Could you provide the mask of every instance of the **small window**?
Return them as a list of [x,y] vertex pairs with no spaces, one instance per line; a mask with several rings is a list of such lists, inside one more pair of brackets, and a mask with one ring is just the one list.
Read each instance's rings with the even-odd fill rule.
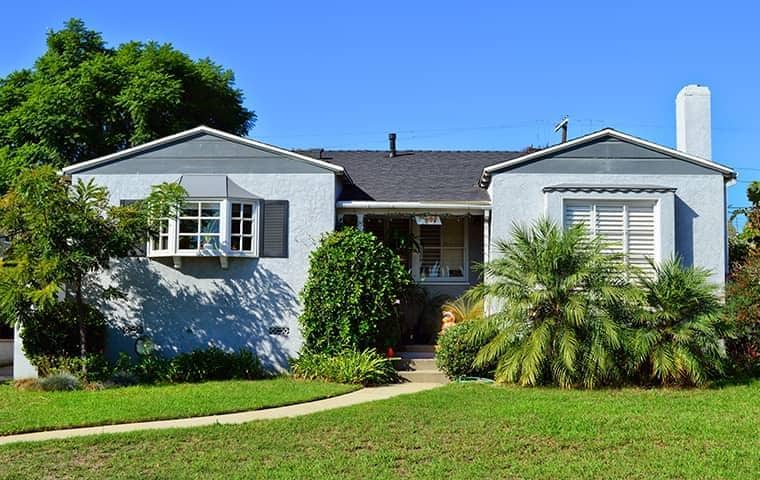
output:
[[220,202],[186,202],[181,209],[178,224],[178,250],[189,250],[218,249],[220,246]]
[[230,247],[231,251],[251,252],[255,251],[256,243],[255,239],[256,237],[256,205],[252,203],[237,203],[233,202],[231,205],[231,216]]
[[465,219],[460,217],[447,217],[441,219],[441,225],[423,225],[419,226],[420,260],[420,279],[457,279],[462,280],[466,278],[466,242]]
[[152,251],[165,251],[169,250],[169,219],[162,219],[159,223],[158,230],[157,234],[151,238],[151,247]]

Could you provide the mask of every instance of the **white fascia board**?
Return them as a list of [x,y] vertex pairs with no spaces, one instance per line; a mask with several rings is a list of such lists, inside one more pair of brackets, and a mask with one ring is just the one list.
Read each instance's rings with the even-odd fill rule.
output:
[[205,126],[201,126],[181,132],[111,154],[65,167],[60,172],[64,174],[70,174],[88,168],[113,161],[173,142],[201,133],[207,134],[245,145],[257,148],[273,153],[278,154],[309,163],[337,173],[344,173],[343,167],[323,161],[285,149],[257,141],[238,136]]
[[396,210],[491,210],[491,202],[400,202],[378,201],[338,201],[335,208],[342,209],[371,210],[377,209]]
[[495,171],[514,166],[549,155],[608,136],[629,142],[677,158],[717,171],[729,178],[736,178],[736,172],[731,168],[721,164],[654,143],[618,131],[608,128],[566,142],[513,159],[483,168],[481,182],[487,182],[490,174]]

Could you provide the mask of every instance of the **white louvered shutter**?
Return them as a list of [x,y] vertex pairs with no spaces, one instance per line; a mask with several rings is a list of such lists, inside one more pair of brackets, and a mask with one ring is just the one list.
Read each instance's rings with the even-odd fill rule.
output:
[[632,204],[627,206],[628,212],[628,260],[630,264],[637,266],[652,274],[652,269],[647,259],[654,259],[656,254],[655,237],[655,222],[654,205],[650,204]]
[[582,224],[590,234],[593,233],[592,224],[592,204],[582,204],[572,203],[567,205],[566,204],[564,216],[564,224],[566,228],[578,224]]
[[625,252],[625,206],[621,204],[596,204],[593,209],[594,213],[594,233],[598,236],[603,238],[606,244],[605,252],[621,254]]

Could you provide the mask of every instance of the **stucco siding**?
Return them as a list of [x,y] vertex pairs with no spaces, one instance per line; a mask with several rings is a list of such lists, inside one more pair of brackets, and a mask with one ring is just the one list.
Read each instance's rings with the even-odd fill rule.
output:
[[[720,175],[711,174],[701,175],[691,174],[677,175],[636,174],[636,175],[572,173],[536,174],[511,172],[494,174],[490,187],[492,203],[491,255],[494,256],[493,242],[499,239],[507,239],[514,223],[528,224],[543,216],[547,216],[559,222],[562,214],[556,207],[550,207],[549,194],[543,192],[544,187],[557,184],[610,185],[658,185],[675,188],[674,197],[674,230],[675,238],[672,247],[673,253],[681,256],[686,264],[704,267],[712,271],[711,281],[722,286],[725,280],[726,266],[726,255],[724,178]],[[671,228],[667,218],[663,218],[663,229]],[[665,251],[663,257],[670,253]]]
[[[252,348],[269,366],[282,369],[290,358],[296,355],[303,341],[296,320],[300,309],[298,297],[307,276],[309,254],[323,233],[333,230],[335,221],[335,177],[331,172],[311,174],[228,174],[229,178],[243,188],[265,200],[289,200],[289,241],[287,258],[230,258],[228,270],[222,269],[217,258],[183,258],[181,268],[175,268],[170,259],[131,258],[118,261],[99,280],[99,286],[89,292],[98,298],[99,287],[114,286],[126,293],[126,299],[102,302],[110,323],[107,344],[107,354],[114,358],[119,352],[134,353],[134,341],[141,333],[150,336],[164,354],[170,355],[194,349],[215,346],[230,350]],[[176,174],[128,175],[83,175],[74,175],[74,179],[93,179],[110,190],[112,204],[118,204],[121,199],[139,199],[148,194],[152,185],[165,181],[177,181]],[[287,336],[272,334],[269,327],[286,327],[289,331]]]

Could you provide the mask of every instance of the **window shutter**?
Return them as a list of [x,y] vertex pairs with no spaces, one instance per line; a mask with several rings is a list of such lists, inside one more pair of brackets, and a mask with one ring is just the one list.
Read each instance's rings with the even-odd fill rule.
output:
[[625,214],[623,205],[619,204],[617,205],[595,205],[595,217],[594,222],[595,234],[603,238],[606,244],[605,253],[624,253],[624,244]]
[[[139,242],[133,247],[128,256],[133,257],[147,257],[147,244],[148,242],[147,238],[144,242]],[[120,200],[120,207],[128,206],[136,203],[140,200],[128,199]]]
[[568,227],[579,224],[583,225],[589,233],[592,233],[592,229],[591,218],[592,208],[590,204],[568,204],[565,209],[565,215],[564,222],[566,227]]
[[654,209],[652,205],[628,205],[628,243],[629,263],[639,267],[649,272],[653,271],[647,259],[655,259],[655,222]]
[[263,202],[262,221],[262,229],[260,255],[262,257],[271,257],[288,258],[289,214],[289,202],[282,200],[268,200]]

